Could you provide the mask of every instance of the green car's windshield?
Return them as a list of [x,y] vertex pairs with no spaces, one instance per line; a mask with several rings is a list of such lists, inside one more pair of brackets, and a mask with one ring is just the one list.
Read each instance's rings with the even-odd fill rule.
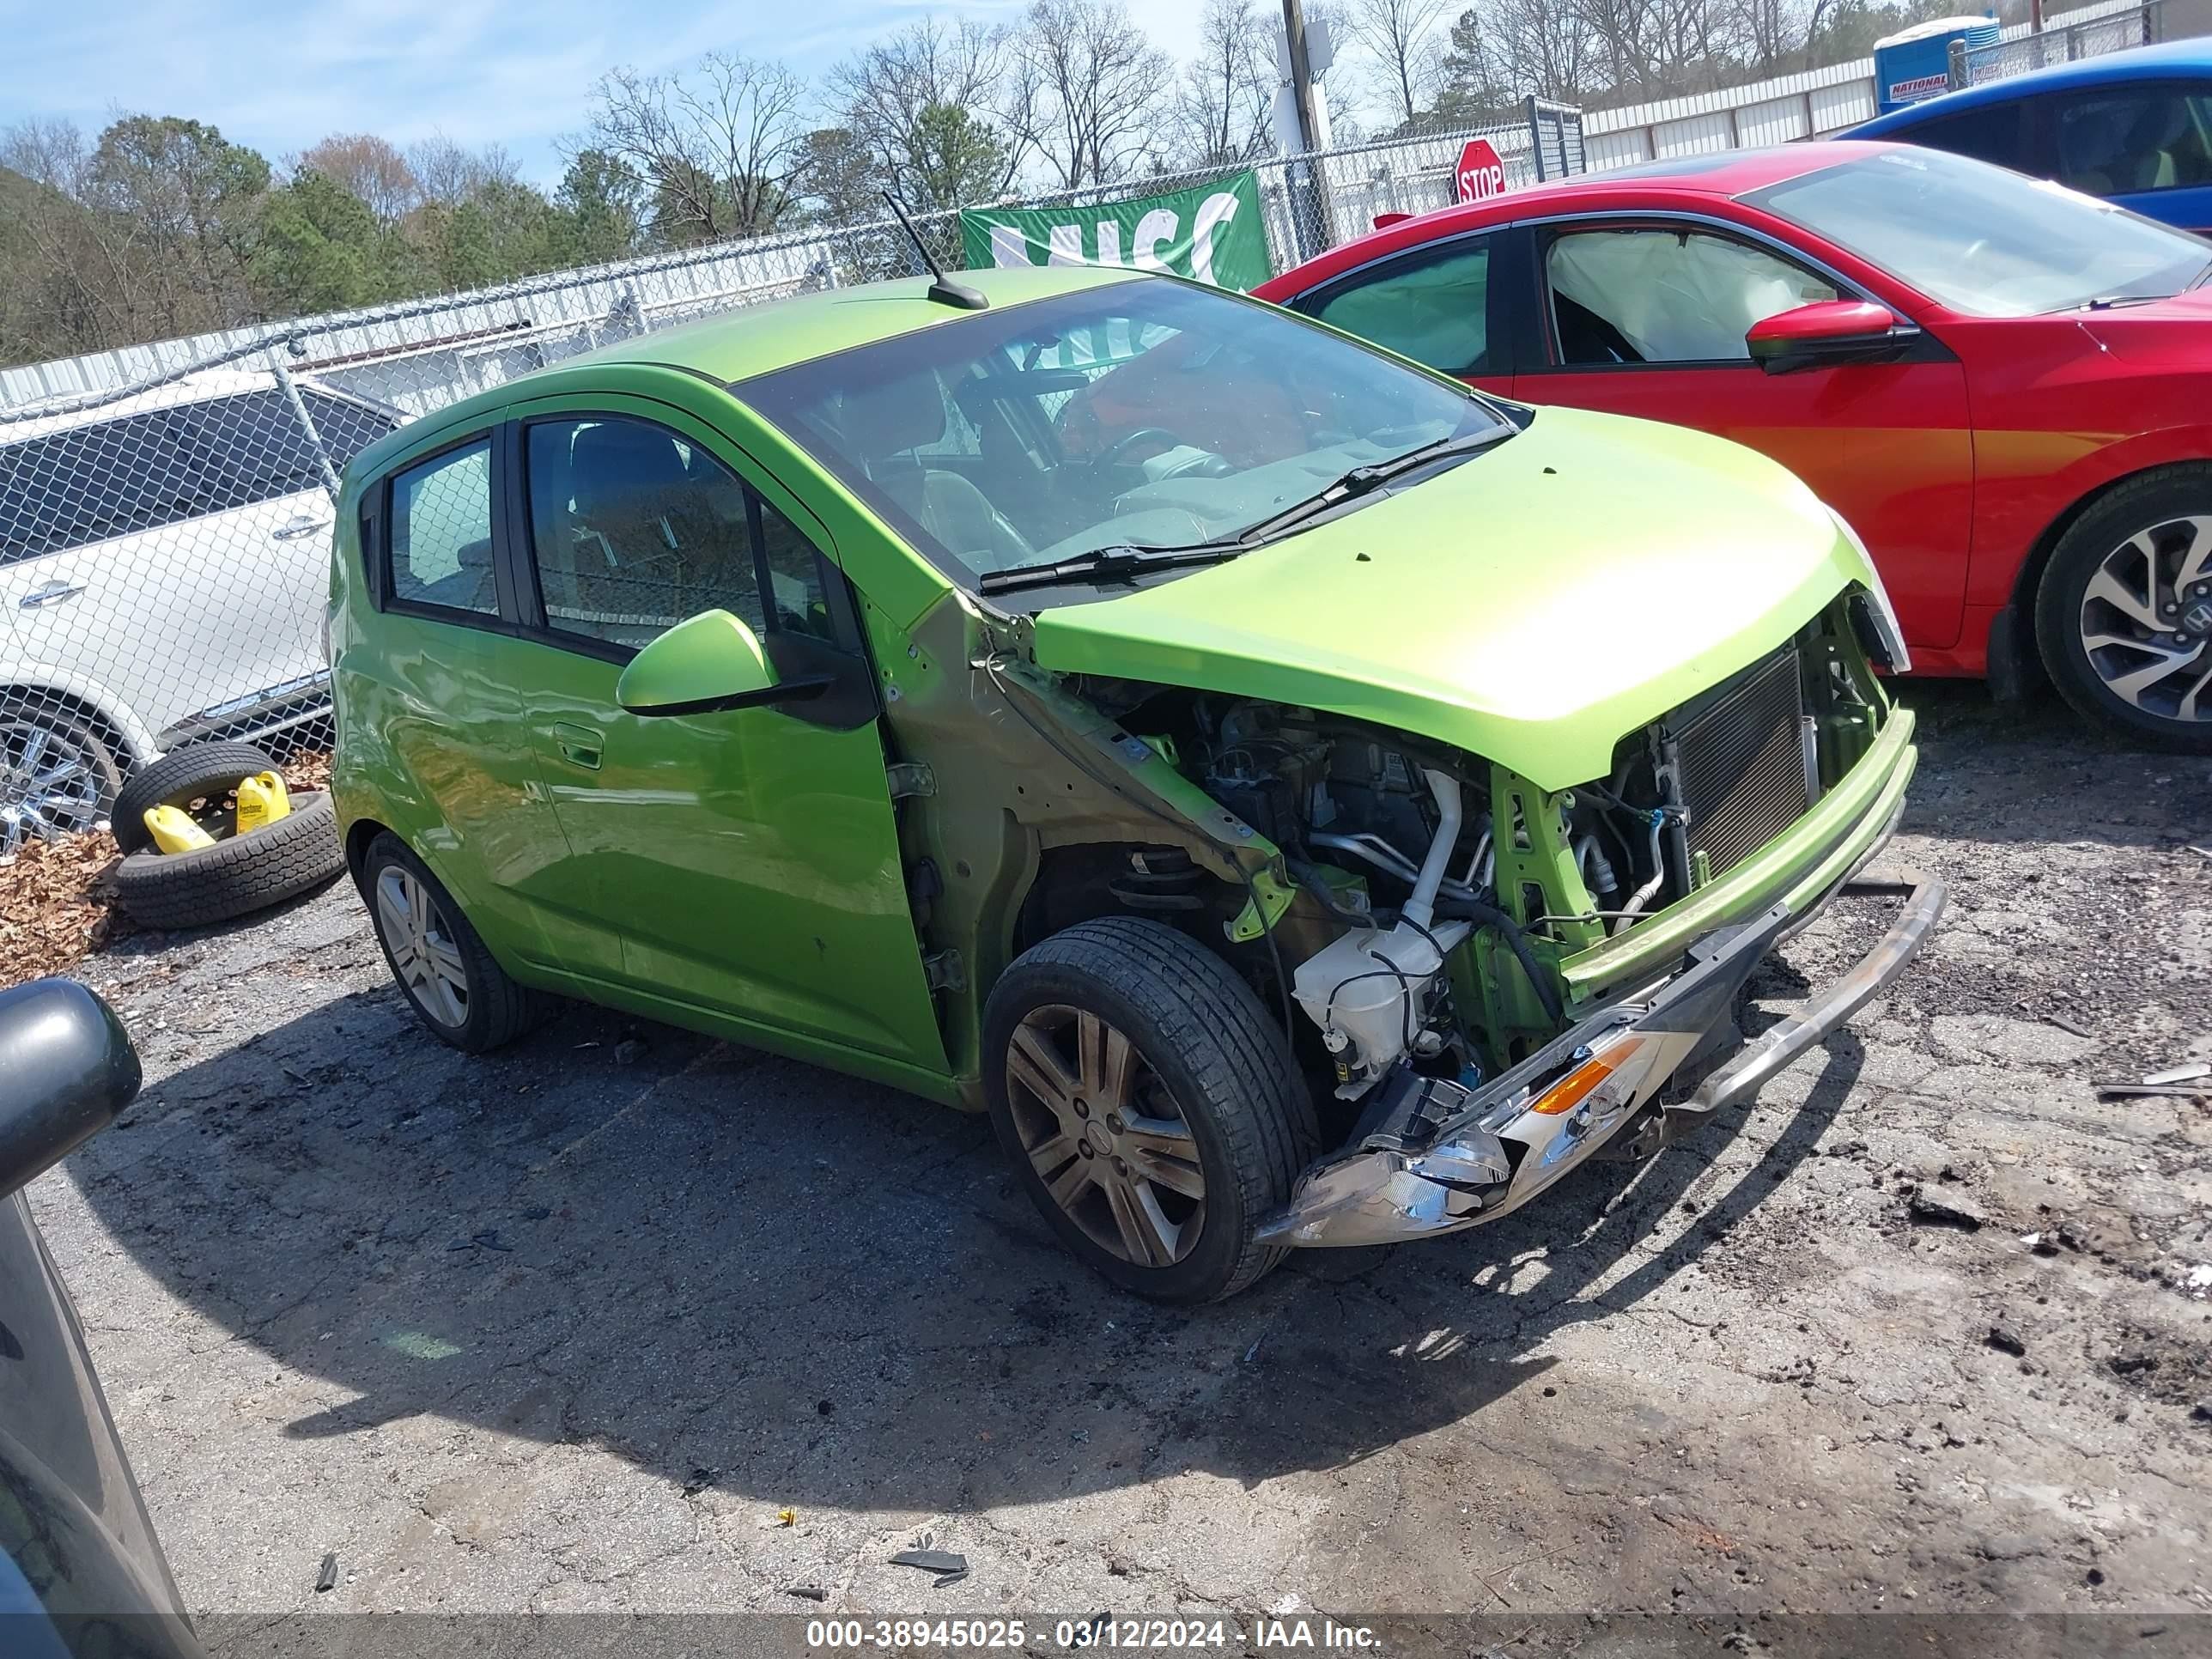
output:
[[789,434],[948,575],[972,588],[988,576],[1072,560],[1102,548],[1178,548],[1225,540],[1316,497],[1349,473],[1443,441],[1506,428],[1481,400],[1343,338],[1261,306],[1170,280],[1136,279],[979,313],[742,381],[732,391]]
[[2191,286],[2212,259],[2212,245],[2075,191],[1942,151],[1914,148],[1881,151],[1752,192],[1744,199],[1854,252],[1954,311],[1979,317],[2011,317],[2073,309],[2096,302],[2166,297]]

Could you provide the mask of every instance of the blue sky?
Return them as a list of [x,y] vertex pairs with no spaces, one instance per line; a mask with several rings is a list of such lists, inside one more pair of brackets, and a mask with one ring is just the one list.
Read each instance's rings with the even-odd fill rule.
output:
[[[371,130],[403,145],[439,131],[468,145],[503,143],[541,182],[557,178],[556,138],[585,125],[592,82],[607,68],[623,62],[649,71],[674,70],[716,47],[781,59],[811,79],[859,45],[927,12],[1011,18],[1018,0],[0,0],[0,125],[28,116],[68,116],[94,131],[116,110],[197,117],[278,161],[333,131]],[[1130,12],[1158,44],[1182,57],[1194,49],[1198,0],[1128,0]]]

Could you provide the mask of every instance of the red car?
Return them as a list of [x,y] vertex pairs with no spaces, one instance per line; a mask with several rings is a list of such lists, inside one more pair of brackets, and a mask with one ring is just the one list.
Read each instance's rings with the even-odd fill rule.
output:
[[2048,184],[1941,151],[1869,143],[1827,143],[1712,155],[1576,178],[1389,224],[1266,283],[1258,294],[1505,396],[1686,423],[1740,441],[1785,463],[1851,522],[1869,545],[1901,619],[1917,672],[1990,677],[2009,692],[2038,657],[2075,706],[2149,741],[2212,753],[2212,243]]

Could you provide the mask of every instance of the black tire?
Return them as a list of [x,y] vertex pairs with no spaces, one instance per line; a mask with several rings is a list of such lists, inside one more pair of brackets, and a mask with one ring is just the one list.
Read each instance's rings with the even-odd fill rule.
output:
[[301,792],[292,796],[292,810],[287,816],[246,835],[180,853],[141,852],[125,856],[116,869],[116,899],[133,919],[151,928],[176,929],[205,927],[261,910],[307,892],[343,872],[344,861],[332,802],[325,792]]
[[113,749],[94,724],[66,703],[57,703],[46,692],[0,689],[0,855],[9,855],[29,840],[92,830],[109,813],[122,781]]
[[[2173,559],[2178,520],[2212,517],[2212,466],[2189,464],[2149,471],[2118,487],[2090,507],[2061,538],[2040,580],[2035,599],[2035,623],[2039,653],[2061,693],[2079,713],[2140,743],[2184,753],[2212,754],[2212,684],[2197,695],[2194,718],[2180,718],[2182,688],[2212,668],[2212,570],[2208,570],[2174,601],[2179,613],[2160,625],[2170,630],[2158,636],[2132,622],[2125,611],[2099,600],[2099,637],[2124,633],[2156,639],[2164,653],[2186,653],[2192,633],[2197,647],[2193,660],[2141,694],[2151,708],[2130,702],[2106,684],[2085,641],[2084,608],[2090,584],[2134,536],[2162,531],[2152,539],[2160,558]],[[2124,677],[2136,667],[2154,667],[2157,659],[2149,647],[2102,647],[2107,670]],[[2154,577],[2147,575],[2146,602],[2160,600]],[[2172,714],[2157,706],[2171,695],[2176,701]]]
[[179,807],[218,840],[234,836],[236,827],[234,787],[241,779],[278,769],[275,761],[258,747],[241,742],[221,741],[190,744],[173,750],[133,774],[115,796],[111,830],[119,849],[126,854],[150,850],[155,843],[143,820],[145,812],[163,805]]
[[[396,982],[423,1025],[441,1040],[464,1052],[480,1054],[503,1047],[527,1031],[543,1015],[544,998],[515,981],[500,966],[447,889],[398,837],[386,831],[377,836],[365,854],[357,879],[382,951]],[[380,886],[389,872],[403,872],[416,883],[434,908],[439,932],[458,962],[466,986],[460,1018],[456,1022],[433,1010],[425,991],[411,981],[387,930],[391,915],[380,905]]]
[[[989,994],[983,1023],[987,1100],[995,1128],[1024,1187],[1054,1231],[1078,1257],[1121,1288],[1163,1303],[1198,1304],[1234,1295],[1277,1265],[1286,1252],[1255,1242],[1256,1224],[1290,1198],[1294,1180],[1319,1149],[1313,1108],[1285,1040],[1251,988],[1225,963],[1168,927],[1147,921],[1112,916],[1073,926],[1032,947],[1010,966]],[[1010,1087],[1010,1044],[1030,1017],[1058,1009],[1095,1015],[1127,1038],[1176,1109],[1196,1147],[1203,1185],[1200,1231],[1194,1244],[1166,1265],[1139,1263],[1104,1246],[1053,1197],[1024,1139],[1036,1127],[1018,1121]],[[1030,1094],[1023,1109],[1032,1120],[1041,1097]]]

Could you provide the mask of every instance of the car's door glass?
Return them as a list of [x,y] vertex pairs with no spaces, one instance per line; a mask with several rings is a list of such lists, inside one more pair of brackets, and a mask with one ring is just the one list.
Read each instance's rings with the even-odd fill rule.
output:
[[390,593],[400,601],[487,615],[497,614],[497,604],[491,553],[490,445],[482,440],[395,475],[391,486]]
[[2017,169],[2022,165],[2021,134],[2024,105],[2020,100],[1990,104],[1912,125],[1896,136],[1907,142]]
[[1727,236],[1679,228],[1642,227],[1571,232],[1553,241],[1546,263],[1562,363],[1570,366],[1748,362],[1745,334],[1753,324],[1778,313],[1838,297],[1834,285],[1764,249]]
[[1486,330],[1489,241],[1458,244],[1399,264],[1328,295],[1314,312],[1317,319],[1431,367],[1462,376],[1487,373]]
[[2193,93],[2183,88],[2154,87],[2077,94],[2057,101],[2056,127],[2059,181],[2089,194],[2109,197],[2212,184],[2212,93]]
[[188,459],[169,428],[167,411],[152,411],[55,433],[0,448],[0,565],[163,527],[205,511],[194,496]]
[[188,492],[206,512],[223,511],[325,486],[323,462],[327,459],[332,473],[339,472],[361,450],[393,428],[393,420],[343,399],[302,387],[301,400],[316,428],[312,438],[285,392],[278,388],[180,404],[166,413],[185,459]]
[[748,490],[753,514],[753,527],[760,550],[762,571],[772,595],[772,625],[779,631],[802,635],[844,648],[830,603],[823,562],[811,541],[770,504]]
[[726,609],[761,633],[768,626],[753,562],[746,492],[740,482],[701,449],[659,427],[636,421],[596,417],[533,422],[526,428],[532,546],[549,629],[628,647],[641,647],[676,623],[709,609]]

